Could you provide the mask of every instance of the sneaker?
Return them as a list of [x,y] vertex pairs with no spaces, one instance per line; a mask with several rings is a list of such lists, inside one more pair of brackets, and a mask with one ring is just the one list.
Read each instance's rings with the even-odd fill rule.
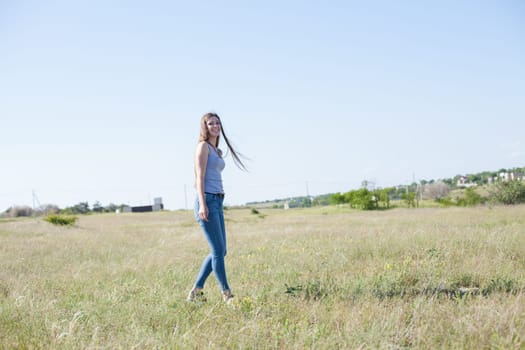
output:
[[204,295],[204,292],[201,290],[192,289],[189,293],[187,299],[188,302],[206,302],[206,299]]
[[234,295],[232,294],[230,290],[226,290],[228,291],[223,291],[222,295],[223,297],[223,301],[230,305],[232,304],[234,299]]

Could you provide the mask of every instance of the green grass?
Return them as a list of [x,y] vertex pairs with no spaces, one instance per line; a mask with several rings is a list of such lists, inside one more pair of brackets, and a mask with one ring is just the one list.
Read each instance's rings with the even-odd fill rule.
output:
[[226,260],[230,283],[237,298],[233,309],[222,303],[215,278],[211,276],[206,287],[208,303],[188,304],[185,299],[208,248],[192,213],[183,211],[139,214],[108,214],[80,216],[73,227],[53,226],[41,220],[27,219],[0,222],[0,348],[121,349],[137,348],[154,349],[168,348],[289,349],[382,348],[386,349],[485,348],[519,349],[525,346],[525,206],[485,208],[447,208],[396,209],[378,212],[366,212],[334,207],[287,210],[260,209],[257,216],[248,209],[231,209],[225,212],[228,232],[228,255]]

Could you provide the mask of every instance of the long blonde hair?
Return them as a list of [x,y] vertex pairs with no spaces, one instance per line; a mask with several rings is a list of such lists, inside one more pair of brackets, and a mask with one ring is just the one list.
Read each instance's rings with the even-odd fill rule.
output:
[[[219,116],[215,113],[210,112],[202,116],[201,121],[201,126],[200,131],[199,142],[204,141],[209,143],[209,135],[208,130],[207,123],[213,116],[219,120],[221,133],[227,145],[228,151],[231,152],[235,165],[242,170],[247,171],[246,167],[240,158],[246,158],[240,153],[235,150],[226,135],[224,131],[223,125],[221,120]],[[216,144],[211,146],[218,148],[220,139],[220,135],[216,139]]]

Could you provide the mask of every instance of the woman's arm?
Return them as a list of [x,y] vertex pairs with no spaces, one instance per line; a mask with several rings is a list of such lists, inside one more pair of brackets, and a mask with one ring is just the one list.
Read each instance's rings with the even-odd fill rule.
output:
[[206,142],[202,141],[197,146],[195,156],[195,181],[196,187],[199,203],[199,210],[198,215],[202,220],[207,221],[208,214],[208,210],[205,199],[204,188],[204,181],[206,172],[206,168],[209,154],[209,149]]

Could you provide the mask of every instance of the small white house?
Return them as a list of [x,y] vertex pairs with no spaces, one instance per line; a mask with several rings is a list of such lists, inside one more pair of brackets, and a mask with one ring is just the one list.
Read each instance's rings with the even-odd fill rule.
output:
[[467,176],[461,176],[457,181],[457,187],[464,187],[466,188],[476,186],[476,184],[471,182]]

